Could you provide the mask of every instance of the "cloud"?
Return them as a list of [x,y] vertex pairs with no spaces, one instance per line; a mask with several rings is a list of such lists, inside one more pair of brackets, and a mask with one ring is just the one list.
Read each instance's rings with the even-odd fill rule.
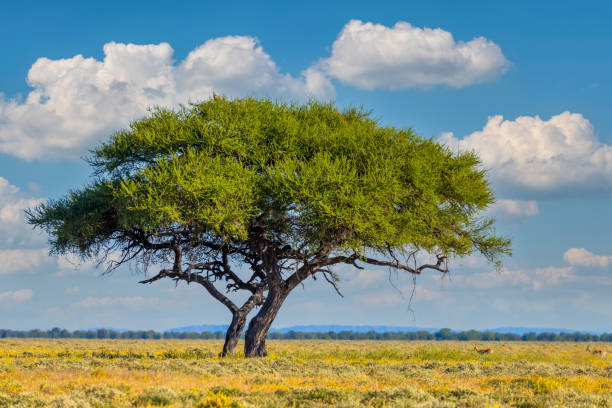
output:
[[[414,294],[414,301],[431,301],[440,299],[444,297],[444,296],[440,291],[436,291],[428,289],[422,286],[416,286]],[[404,290],[412,290],[412,287],[405,287]],[[412,292],[408,292],[408,294],[410,293]]]
[[431,301],[443,298],[444,296],[438,291],[431,290],[419,285],[415,287],[411,285],[403,285],[398,288],[399,290],[389,287],[389,289],[385,291],[378,291],[360,294],[353,296],[353,300],[356,304],[377,307],[385,307],[397,305],[408,305],[414,289],[414,296],[411,302],[427,301]]
[[494,210],[501,212],[511,215],[516,216],[533,216],[538,215],[539,211],[537,201],[533,201],[511,200],[503,199],[497,201],[494,206]]
[[458,287],[469,288],[487,289],[511,286],[537,290],[575,280],[576,276],[574,275],[572,266],[566,267],[558,267],[551,266],[531,269],[524,269],[504,270],[501,272],[492,271],[470,274],[455,275],[452,279],[451,285]]
[[537,201],[530,200],[526,201],[522,200],[517,200],[501,199],[496,201],[494,205],[487,211],[487,215],[495,217],[499,221],[503,222],[518,223],[525,221],[526,217],[535,216],[539,214],[539,209]]
[[[46,199],[33,197],[23,192],[19,187],[12,185],[5,179],[0,176],[0,276],[15,273],[35,273],[44,270],[56,269],[55,276],[68,276],[86,272],[98,274],[98,262],[92,259],[82,260],[76,255],[71,253],[59,256],[49,255],[49,249],[44,247],[46,237],[40,231],[34,230],[25,221],[25,209],[34,207]],[[100,270],[104,269],[109,261],[117,261],[121,255],[117,252],[113,252],[100,266]]]
[[4,178],[0,176],[0,248],[5,248],[19,246],[28,246],[28,247],[40,245],[44,240],[43,236],[38,232],[33,231],[31,227],[25,223],[25,215],[24,210],[35,206],[42,202],[45,199],[32,197],[22,191],[19,187],[12,185]]
[[31,289],[22,289],[13,292],[11,291],[7,291],[0,293],[0,302],[7,301],[24,302],[29,300],[33,297],[34,293]]
[[402,303],[407,304],[408,300],[402,298],[399,294],[388,291],[378,291],[380,292],[367,293],[356,295],[353,299],[356,304],[363,305],[373,307],[385,307],[397,305]]
[[48,265],[52,259],[49,257],[47,249],[2,249],[0,252],[0,275],[5,275],[18,272],[34,272],[44,265]]
[[[573,291],[568,294],[566,293],[562,294],[556,293],[552,296],[535,296],[526,301],[510,296],[498,297],[492,300],[489,305],[492,309],[503,312],[510,315],[514,315],[520,325],[525,325],[525,319],[534,318],[537,320],[542,314],[553,313],[553,318],[559,316],[559,311],[571,309],[576,310],[594,309],[594,307],[598,302],[593,296],[591,292],[577,291]],[[534,325],[544,325],[550,327],[551,323],[531,323]],[[588,312],[589,316],[593,316],[593,312]],[[598,314],[603,310],[597,310]],[[583,324],[584,320],[579,323]]]
[[319,69],[311,67],[303,71],[300,77],[283,74],[255,38],[242,36],[230,36],[209,40],[189,53],[182,62],[176,63],[172,58],[173,50],[168,43],[144,45],[108,43],[104,47],[104,57],[101,61],[79,55],[64,59],[39,58],[30,69],[27,80],[32,89],[23,102],[0,98],[0,151],[28,160],[58,157],[78,158],[96,143],[143,114],[147,107],[155,105],[170,106],[209,98],[213,92],[230,96],[254,95],[292,99],[302,99],[312,96],[329,100],[334,94],[333,85]]
[[[449,268],[452,272],[458,268],[481,269],[490,267],[491,265],[483,256],[476,254],[472,254],[459,258],[453,258],[449,260]],[[436,274],[431,271],[431,276],[437,279],[441,277],[444,278],[445,275]],[[435,258],[428,263],[436,262]]]
[[[19,222],[8,222],[0,223],[0,275],[6,275],[16,273],[34,273],[56,269],[55,276],[65,276],[83,273],[84,271],[95,272],[97,264],[96,260],[87,260],[83,261],[73,254],[57,256],[49,255],[49,248],[27,248],[19,247],[39,244],[43,240],[26,225],[22,214],[24,209],[20,209],[19,217],[14,218]],[[2,244],[12,246],[14,248],[2,249]],[[7,208],[0,205],[0,213]],[[30,202],[37,203],[41,200],[34,199]],[[0,189],[4,180],[0,177]]]
[[385,270],[361,269],[352,268],[340,274],[342,284],[343,280],[348,286],[360,288],[367,288],[378,287],[384,282],[388,282],[389,276],[389,272]]
[[75,256],[71,254],[60,256],[50,256],[48,248],[40,248],[38,249],[0,249],[0,275],[6,275],[16,273],[36,273],[45,270],[56,269],[55,276],[68,276],[85,273],[85,272],[98,274],[96,268],[97,262],[93,260],[87,260],[82,262]]
[[[79,274],[85,271],[93,272],[97,274],[96,269],[98,262],[94,259],[89,259],[83,260],[79,258],[79,256],[72,253],[67,254],[63,255],[56,258],[57,265],[58,269],[55,275],[61,277],[66,276],[70,276]],[[101,265],[102,270],[105,265]]]
[[612,146],[600,143],[590,122],[580,114],[567,111],[543,121],[539,116],[522,116],[512,120],[504,120],[501,115],[490,117],[482,130],[474,132],[460,140],[454,137],[452,133],[445,133],[438,140],[451,148],[465,151],[475,149],[496,183],[500,184],[504,191],[523,196],[535,197],[547,195],[562,196],[572,196],[588,194],[596,196],[609,195],[612,190]]
[[563,259],[571,265],[578,266],[591,267],[595,267],[603,269],[607,268],[612,261],[612,256],[605,256],[597,255],[589,251],[584,248],[570,248],[563,254]]
[[120,306],[135,309],[153,306],[159,304],[159,298],[144,298],[140,296],[134,296],[132,297],[88,297],[78,302],[73,303],[71,306],[77,308],[94,308]]
[[309,95],[323,97],[328,97],[334,95],[334,89],[330,82],[324,77],[323,73],[312,67],[302,72],[302,78],[297,79],[289,75],[280,73],[276,65],[253,37],[230,36],[211,40],[192,51],[177,69],[177,86],[185,97],[192,99],[210,95],[213,91],[235,95],[244,95],[254,93],[297,98],[303,99]]
[[396,89],[440,85],[447,85],[453,87],[462,87],[496,78],[505,72],[509,65],[499,46],[483,37],[475,38],[469,42],[455,41],[452,34],[439,28],[434,29],[414,27],[406,22],[398,22],[391,28],[378,24],[353,20],[346,24],[332,46],[332,52],[330,57],[321,61],[320,66],[331,76],[345,83],[369,90],[377,88]]
[[66,294],[75,294],[80,292],[80,288],[78,287],[68,287],[70,288],[66,288]]
[[450,33],[441,29],[417,28],[400,21],[393,28],[352,20],[344,27],[332,46],[331,56],[305,69],[297,76],[283,73],[255,38],[246,36],[229,36],[211,39],[194,49],[181,61],[174,61],[172,47],[166,43],[141,45],[110,42],[104,45],[104,58],[100,60],[79,55],[63,59],[38,58],[29,71],[26,82],[33,88],[23,100],[0,98],[0,151],[28,160],[56,158],[78,158],[96,143],[145,113],[147,108],[154,105],[171,106],[209,98],[214,92],[232,97],[251,95],[298,100],[309,98],[330,99],[336,94],[329,77],[366,89],[381,88],[397,89],[442,84],[460,87],[489,80],[502,74],[509,64],[496,44],[482,37],[466,42],[456,42]]

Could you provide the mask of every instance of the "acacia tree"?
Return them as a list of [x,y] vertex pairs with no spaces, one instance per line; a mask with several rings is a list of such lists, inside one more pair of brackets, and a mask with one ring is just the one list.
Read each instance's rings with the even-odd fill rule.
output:
[[[230,310],[233,316],[222,354],[233,352],[246,323],[247,316],[255,307],[260,307],[248,326],[245,339],[245,356],[266,356],[265,337],[285,299],[298,284],[311,277],[324,277],[337,291],[334,265],[347,264],[360,269],[367,265],[383,266],[417,275],[428,269],[448,273],[451,259],[477,253],[495,263],[510,252],[508,240],[495,235],[492,219],[482,218],[481,212],[495,200],[477,156],[473,152],[455,153],[434,141],[416,136],[412,130],[381,126],[369,113],[355,107],[339,112],[331,103],[285,104],[251,98],[228,100],[217,98],[177,110],[155,109],[93,150],[90,159],[97,181],[63,198],[40,205],[28,213],[28,222],[49,232],[53,253],[76,253],[82,257],[111,258],[109,272],[128,262],[137,262],[145,272],[155,274],[140,283],[149,283],[165,278],[199,284]],[[419,264],[418,253],[428,253],[433,261]],[[229,298],[238,292],[241,303]]]

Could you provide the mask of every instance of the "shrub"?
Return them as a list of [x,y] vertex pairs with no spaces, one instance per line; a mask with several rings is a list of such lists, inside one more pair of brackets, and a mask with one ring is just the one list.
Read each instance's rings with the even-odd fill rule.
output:
[[222,392],[211,392],[204,400],[197,403],[193,408],[243,408],[244,406],[241,402],[233,400]]

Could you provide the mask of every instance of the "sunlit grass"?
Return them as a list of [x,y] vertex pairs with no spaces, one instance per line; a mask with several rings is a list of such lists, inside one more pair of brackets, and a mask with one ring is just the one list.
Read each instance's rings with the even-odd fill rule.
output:
[[[584,343],[527,343],[479,342],[480,346],[493,348],[492,355],[479,355],[472,350],[474,344],[465,342],[354,341],[268,341],[269,356],[261,359],[247,359],[240,354],[223,359],[216,357],[222,343],[209,340],[26,340],[4,339],[0,341],[0,407],[197,407],[284,406],[395,407],[406,406],[429,407],[447,406],[482,407],[612,406],[612,368],[610,361],[586,352]],[[610,343],[597,346],[612,350]]]

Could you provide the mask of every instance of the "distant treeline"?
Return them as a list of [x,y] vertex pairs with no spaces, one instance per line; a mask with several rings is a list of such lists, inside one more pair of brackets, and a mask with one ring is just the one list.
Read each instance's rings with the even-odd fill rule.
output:
[[612,333],[608,333],[597,335],[576,332],[574,333],[562,333],[558,334],[554,333],[527,333],[522,335],[511,333],[497,333],[488,331],[482,332],[474,330],[458,332],[451,331],[450,329],[443,329],[433,333],[425,331],[409,332],[389,332],[379,333],[372,331],[363,333],[348,331],[321,333],[295,332],[291,331],[287,333],[270,333],[267,338],[274,339],[326,339],[349,340],[446,340],[469,341],[559,341],[582,342],[612,342]]
[[[474,330],[458,332],[447,329],[442,329],[434,333],[425,331],[409,332],[389,332],[379,333],[372,331],[363,333],[350,331],[332,332],[300,332],[290,331],[286,333],[273,332],[268,335],[268,339],[295,340],[320,339],[325,340],[446,340],[469,341],[557,341],[580,342],[612,342],[612,332],[598,335],[578,332],[572,333],[528,333],[521,335],[510,333],[498,333],[487,331],[482,332]],[[223,339],[225,334],[221,331],[196,333],[192,332],[167,332],[143,331],[119,331],[106,329],[70,331],[58,328],[54,328],[46,331],[37,329],[25,331],[0,329],[0,338],[67,338],[90,339]]]

